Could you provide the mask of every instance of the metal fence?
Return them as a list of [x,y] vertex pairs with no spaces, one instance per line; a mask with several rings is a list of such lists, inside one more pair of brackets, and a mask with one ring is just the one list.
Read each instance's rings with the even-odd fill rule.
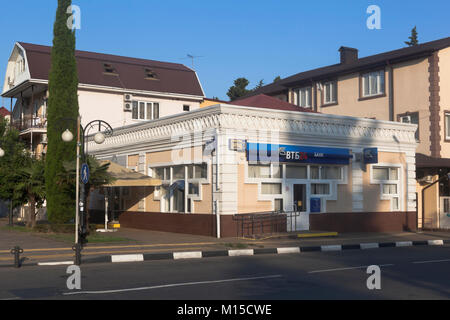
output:
[[297,231],[305,230],[309,229],[309,217],[306,213],[296,212],[265,212],[261,213],[241,214],[232,216],[236,224],[236,233],[237,237],[249,236],[264,235]]

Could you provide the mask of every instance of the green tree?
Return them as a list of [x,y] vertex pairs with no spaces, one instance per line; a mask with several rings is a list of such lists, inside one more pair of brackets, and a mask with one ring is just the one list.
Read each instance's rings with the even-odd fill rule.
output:
[[274,83],[281,80],[281,78],[282,77],[278,76],[273,80],[273,84]]
[[36,214],[37,216],[36,208],[41,208],[45,200],[45,167],[43,159],[37,159],[30,157],[27,162],[27,166],[19,169],[14,190],[14,198],[21,200],[26,199],[30,208],[29,216],[27,218],[27,226],[34,228],[36,224]]
[[264,79],[260,80],[258,84],[257,84],[253,90],[254,91],[255,91],[263,87],[264,85],[264,81],[262,80]]
[[[104,186],[113,183],[115,180],[108,171],[110,164],[106,162],[107,163],[102,163],[93,156],[88,156],[87,161],[90,170],[89,181],[85,186],[86,204],[85,203],[87,221],[88,225],[87,228],[89,231],[89,216],[90,218],[89,210],[90,200],[92,192],[96,189],[99,189]],[[76,161],[64,162],[64,170],[59,173],[57,185],[70,185],[74,194],[76,189]]]
[[246,78],[239,78],[234,81],[234,86],[230,87],[227,94],[231,101],[233,101],[248,94],[251,91],[247,89],[249,82]]
[[25,167],[27,162],[28,156],[24,151],[26,146],[21,141],[19,137],[19,133],[15,128],[11,127],[6,119],[0,117],[0,148],[5,152],[4,156],[0,158],[0,200],[11,202],[13,208],[14,208],[26,203],[26,199],[14,194],[15,186],[19,181],[18,173],[19,169]]
[[[48,118],[48,147],[47,151],[45,172],[47,196],[47,212],[49,221],[53,223],[64,223],[74,218],[75,210],[75,195],[69,185],[57,185],[56,181],[58,174],[64,170],[63,163],[76,158],[76,142],[67,143],[62,141],[61,136],[62,130],[67,128],[61,128],[61,118],[67,118],[76,119],[79,113],[78,98],[77,92],[78,86],[78,80],[75,56],[75,32],[67,27],[67,21],[69,17],[67,10],[71,4],[71,0],[58,0],[58,4],[54,26],[54,32],[53,45],[51,55],[51,68],[49,76],[49,95]],[[72,132],[76,132],[75,124],[71,129]]]
[[406,41],[405,44],[407,44],[409,46],[414,46],[419,44],[418,37],[417,27],[415,26],[411,31],[411,36],[409,37],[410,41]]

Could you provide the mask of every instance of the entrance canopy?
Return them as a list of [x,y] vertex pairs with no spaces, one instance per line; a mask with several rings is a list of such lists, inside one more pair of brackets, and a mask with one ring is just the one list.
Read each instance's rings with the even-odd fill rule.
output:
[[111,184],[105,187],[140,187],[157,186],[161,186],[162,184],[161,180],[152,178],[143,174],[134,171],[121,166],[113,162],[109,161],[101,161],[102,165],[108,163],[110,164],[108,171],[116,180]]

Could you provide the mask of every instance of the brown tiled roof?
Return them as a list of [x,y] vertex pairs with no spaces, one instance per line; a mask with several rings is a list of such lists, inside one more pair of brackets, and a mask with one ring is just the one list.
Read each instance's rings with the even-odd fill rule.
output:
[[5,117],[10,115],[11,114],[10,111],[9,111],[4,107],[0,107],[0,116]]
[[337,64],[328,66],[299,73],[263,87],[249,94],[248,96],[259,94],[274,94],[279,93],[285,90],[289,87],[312,81],[320,81],[340,75],[362,71],[369,68],[383,66],[388,63],[395,63],[429,55],[433,52],[445,48],[450,47],[450,37],[442,39],[396,50],[362,58],[346,64]]
[[227,103],[230,104],[240,106],[244,106],[262,108],[282,110],[288,111],[307,112],[318,113],[310,109],[300,107],[273,97],[262,94],[257,95],[237,100]]
[[[173,93],[200,96],[205,96],[195,72],[191,69],[181,64],[171,63],[126,57],[97,53],[82,51],[76,51],[75,55],[77,63],[79,83],[82,84],[95,85],[133,90],[153,91],[167,93]],[[51,63],[51,47],[20,42],[19,44],[25,49],[32,79],[37,79],[48,80]],[[111,65],[115,71],[115,75],[105,74],[104,63]],[[146,69],[150,70],[156,75],[156,79],[146,79]]]

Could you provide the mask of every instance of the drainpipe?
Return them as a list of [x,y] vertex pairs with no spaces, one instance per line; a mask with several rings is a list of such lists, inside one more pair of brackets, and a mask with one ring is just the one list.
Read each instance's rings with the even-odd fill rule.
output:
[[[446,173],[448,174],[441,177],[437,180],[429,185],[422,189],[422,229],[424,229],[424,221],[425,211],[424,213],[425,207],[425,190],[440,182],[445,178],[450,180],[450,173]],[[439,221],[438,222],[440,228],[440,211],[438,214]]]
[[395,121],[394,98],[394,83],[393,66],[389,63],[391,62],[387,61],[389,77],[389,120],[391,121]]

